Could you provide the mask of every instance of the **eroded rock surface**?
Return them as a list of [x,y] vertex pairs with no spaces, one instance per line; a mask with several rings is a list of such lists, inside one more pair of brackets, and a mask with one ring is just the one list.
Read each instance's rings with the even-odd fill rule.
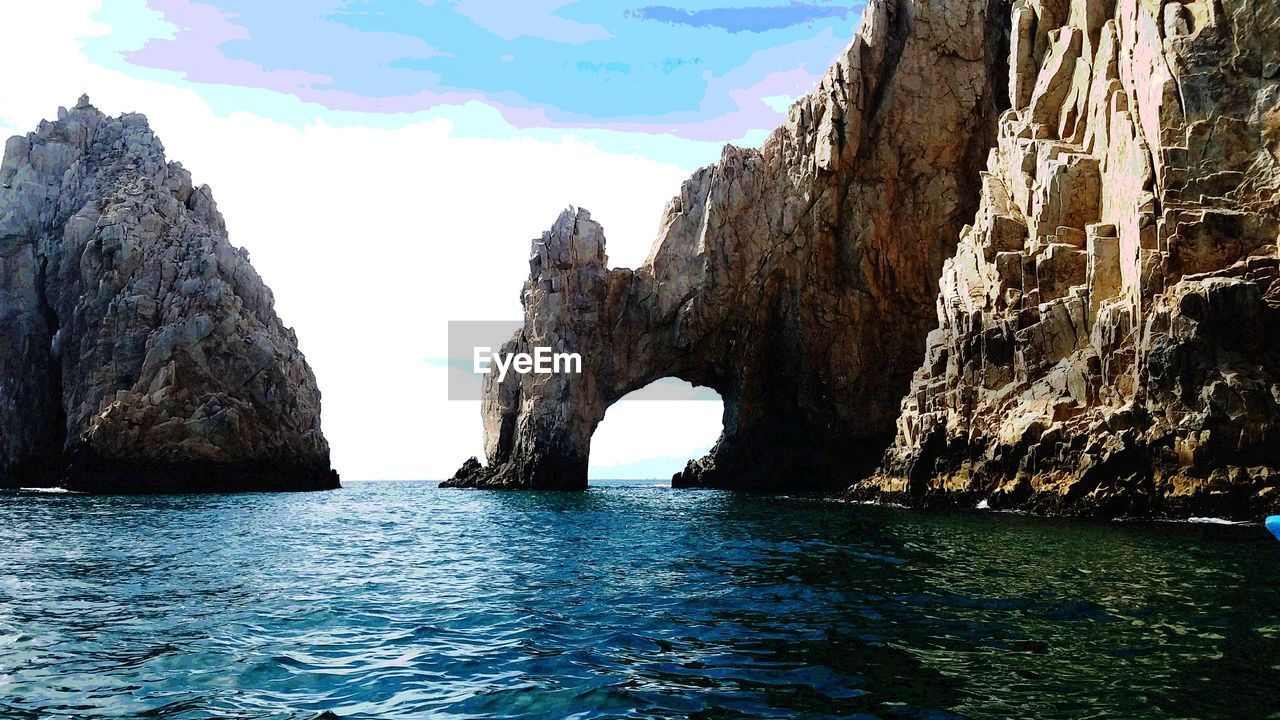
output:
[[1001,119],[998,143],[983,174],[982,206],[943,275],[937,309],[940,325],[929,337],[927,355],[902,406],[897,436],[879,475],[854,487],[853,495],[925,504],[978,504],[1067,513],[1249,516],[1280,508],[1280,289],[1277,264],[1280,213],[1280,4],[1261,0],[1022,0],[1013,10],[1010,93],[1015,107]]
[[193,187],[189,172],[165,159],[162,146],[142,115],[104,116],[85,99],[29,135],[8,140],[0,172],[0,466],[1,487],[57,485],[100,492],[277,490],[326,489],[338,484],[320,426],[320,392],[292,333],[273,312],[273,297],[251,266],[246,252],[232,247],[208,187]]
[[583,355],[582,375],[487,375],[483,412],[487,465],[469,461],[447,485],[513,488],[584,488],[592,433],[611,403],[659,378],[672,376],[715,389],[725,401],[724,431],[713,451],[674,478],[675,484],[787,489],[844,486],[856,471],[869,472],[892,437],[894,419],[930,328],[937,278],[978,204],[979,173],[1006,98],[1009,7],[998,0],[871,0],[858,35],[813,93],[793,106],[787,124],[773,133],[761,150],[727,147],[719,163],[697,172],[666,207],[659,236],[647,261],[636,270],[608,268],[603,229],[584,211],[566,211],[533,247],[530,277],[523,290],[525,326],[502,352],[529,352],[541,346]]

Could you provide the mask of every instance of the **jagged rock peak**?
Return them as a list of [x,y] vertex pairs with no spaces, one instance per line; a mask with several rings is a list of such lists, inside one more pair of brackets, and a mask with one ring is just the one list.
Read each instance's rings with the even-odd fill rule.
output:
[[320,426],[320,393],[293,334],[275,315],[272,296],[250,264],[246,252],[232,247],[208,186],[195,187],[180,164],[166,162],[163,147],[141,114],[106,117],[83,96],[72,110],[60,109],[58,121],[43,121],[35,133],[8,139],[0,172],[0,458],[0,486],[57,485],[102,493],[326,488],[338,486]]
[[528,352],[537,347],[579,352],[583,359],[582,375],[488,375],[482,407],[487,463],[469,462],[447,485],[513,488],[585,488],[591,435],[611,403],[659,378],[671,376],[715,389],[725,402],[724,431],[713,451],[674,478],[677,484],[789,489],[842,486],[855,471],[869,472],[892,436],[893,422],[932,321],[933,288],[964,224],[977,207],[982,163],[1005,101],[1009,6],[996,0],[871,0],[864,12],[861,30],[810,94],[792,107],[787,120],[758,150],[726,147],[719,162],[695,173],[666,207],[651,255],[637,270],[607,268],[602,229],[585,211],[568,210],[534,246],[531,273],[522,290],[526,324],[502,352]]
[[943,274],[937,304],[938,324],[901,409],[897,435],[878,476],[853,488],[856,497],[893,499],[924,505],[977,503],[1061,513],[1250,516],[1280,509],[1280,293],[1277,244],[1280,239],[1280,5],[1266,0],[1020,0],[1013,7],[1010,92],[1015,108],[1005,114],[983,178],[982,205]]

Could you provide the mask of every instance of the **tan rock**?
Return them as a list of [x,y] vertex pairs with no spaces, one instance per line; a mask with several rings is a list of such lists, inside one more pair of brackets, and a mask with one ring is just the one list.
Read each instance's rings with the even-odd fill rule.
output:
[[[1075,0],[1062,16],[1060,4],[1017,3],[1014,11],[1013,109],[1001,122],[989,184],[1010,188],[1011,208],[1030,230],[1021,255],[1034,261],[1036,289],[1031,291],[1024,272],[1020,294],[1013,247],[993,254],[987,246],[1003,206],[984,196],[974,228],[964,234],[948,269],[964,267],[963,282],[943,278],[930,354],[951,359],[945,370],[928,361],[917,371],[897,424],[900,430],[879,474],[854,486],[853,495],[935,505],[978,503],[1058,513],[1256,516],[1280,507],[1280,293],[1276,255],[1280,231],[1280,159],[1273,148],[1280,82],[1262,70],[1280,49],[1280,5],[1260,0],[1205,2]],[[1017,327],[1010,349],[987,350],[990,333]],[[967,299],[985,292],[1005,302],[979,309]],[[992,387],[993,365],[1011,368],[1010,381]],[[1025,34],[1036,33],[1036,51],[1028,57]],[[970,398],[958,412],[953,397]],[[1062,26],[1044,27],[1051,14]]]
[[[518,488],[585,488],[591,435],[611,403],[661,377],[673,376],[716,389],[725,401],[724,432],[709,457],[691,464],[675,483],[768,488],[841,487],[853,472],[869,472],[892,435],[898,406],[931,328],[936,283],[964,225],[978,207],[982,164],[993,140],[1005,78],[994,71],[1007,56],[1006,9],[985,0],[872,0],[865,9],[861,31],[810,95],[793,104],[788,121],[756,151],[727,146],[719,163],[693,174],[665,211],[658,238],[645,264],[634,270],[608,268],[600,253],[591,263],[537,261],[524,288],[525,328],[505,346],[510,351],[563,343],[584,356],[581,377],[509,376],[504,384],[489,376],[483,404],[487,465],[467,464],[448,485]],[[601,232],[585,212],[568,211],[539,242],[549,247]],[[1013,222],[991,237],[996,247],[1014,247],[1025,230]]]

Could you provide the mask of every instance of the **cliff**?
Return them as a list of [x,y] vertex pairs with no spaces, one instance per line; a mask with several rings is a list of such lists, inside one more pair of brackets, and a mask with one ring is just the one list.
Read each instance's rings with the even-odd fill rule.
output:
[[1280,5],[1264,0],[1032,0],[1014,4],[1009,93],[1014,107],[1000,119],[999,138],[982,175],[981,207],[944,271],[937,303],[938,322],[897,420],[897,436],[878,475],[853,487],[852,496],[930,505],[1014,507],[1052,513],[1252,516],[1280,508],[1280,290],[1277,261],[1280,216]]
[[315,489],[338,487],[320,425],[320,393],[292,332],[274,315],[272,295],[249,264],[247,252],[232,247],[208,187],[193,187],[189,172],[165,159],[162,146],[140,114],[108,118],[84,99],[30,135],[9,139],[0,170],[0,466],[0,487],[51,486],[98,492],[164,492]]
[[792,106],[788,121],[757,150],[727,147],[719,163],[696,172],[665,209],[659,236],[646,262],[636,270],[608,268],[603,229],[584,211],[566,211],[533,246],[530,274],[522,293],[526,323],[502,352],[531,352],[536,346],[578,352],[585,362],[581,375],[487,375],[482,409],[487,463],[471,460],[445,485],[511,488],[585,488],[591,435],[611,403],[661,377],[675,377],[717,390],[725,404],[723,433],[709,456],[692,463],[673,481],[678,485],[789,489],[844,487],[855,472],[869,473],[892,438],[893,422],[930,328],[937,279],[979,201],[979,173],[1006,101],[1009,5],[998,0],[871,0],[856,38],[809,96]]

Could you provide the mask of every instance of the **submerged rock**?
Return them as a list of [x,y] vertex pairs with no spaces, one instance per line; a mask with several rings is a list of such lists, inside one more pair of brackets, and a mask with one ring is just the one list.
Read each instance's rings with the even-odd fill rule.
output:
[[193,187],[189,172],[165,159],[162,146],[140,114],[107,117],[84,99],[29,135],[9,139],[0,168],[0,448],[0,487],[57,486],[96,492],[163,492],[324,489],[339,486],[320,427],[320,394],[294,334],[275,315],[272,295],[250,265],[247,252],[232,247],[208,186]]
[[892,437],[894,418],[930,327],[936,281],[962,227],[978,206],[979,172],[1005,101],[1008,4],[994,0],[871,0],[858,35],[809,96],[792,106],[788,121],[757,150],[726,147],[719,163],[694,173],[664,212],[659,236],[645,264],[634,270],[608,267],[603,228],[584,210],[567,210],[533,246],[530,276],[523,289],[525,326],[501,351],[529,353],[538,347],[582,354],[582,374],[486,376],[483,412],[487,465],[471,460],[446,486],[585,489],[591,436],[610,404],[655,380],[670,376],[715,389],[725,401],[724,431],[712,452],[673,478],[676,485],[790,489],[843,487],[856,472],[869,472]]
[[1280,215],[1280,5],[1266,1],[1021,0],[1014,5],[1010,91],[1015,105],[1000,121],[999,139],[983,173],[982,205],[943,274],[937,308],[939,322],[902,407],[897,436],[878,475],[854,487],[853,495],[931,505],[1014,507],[1054,513],[1256,516],[1280,508],[1280,273],[1277,260]]

